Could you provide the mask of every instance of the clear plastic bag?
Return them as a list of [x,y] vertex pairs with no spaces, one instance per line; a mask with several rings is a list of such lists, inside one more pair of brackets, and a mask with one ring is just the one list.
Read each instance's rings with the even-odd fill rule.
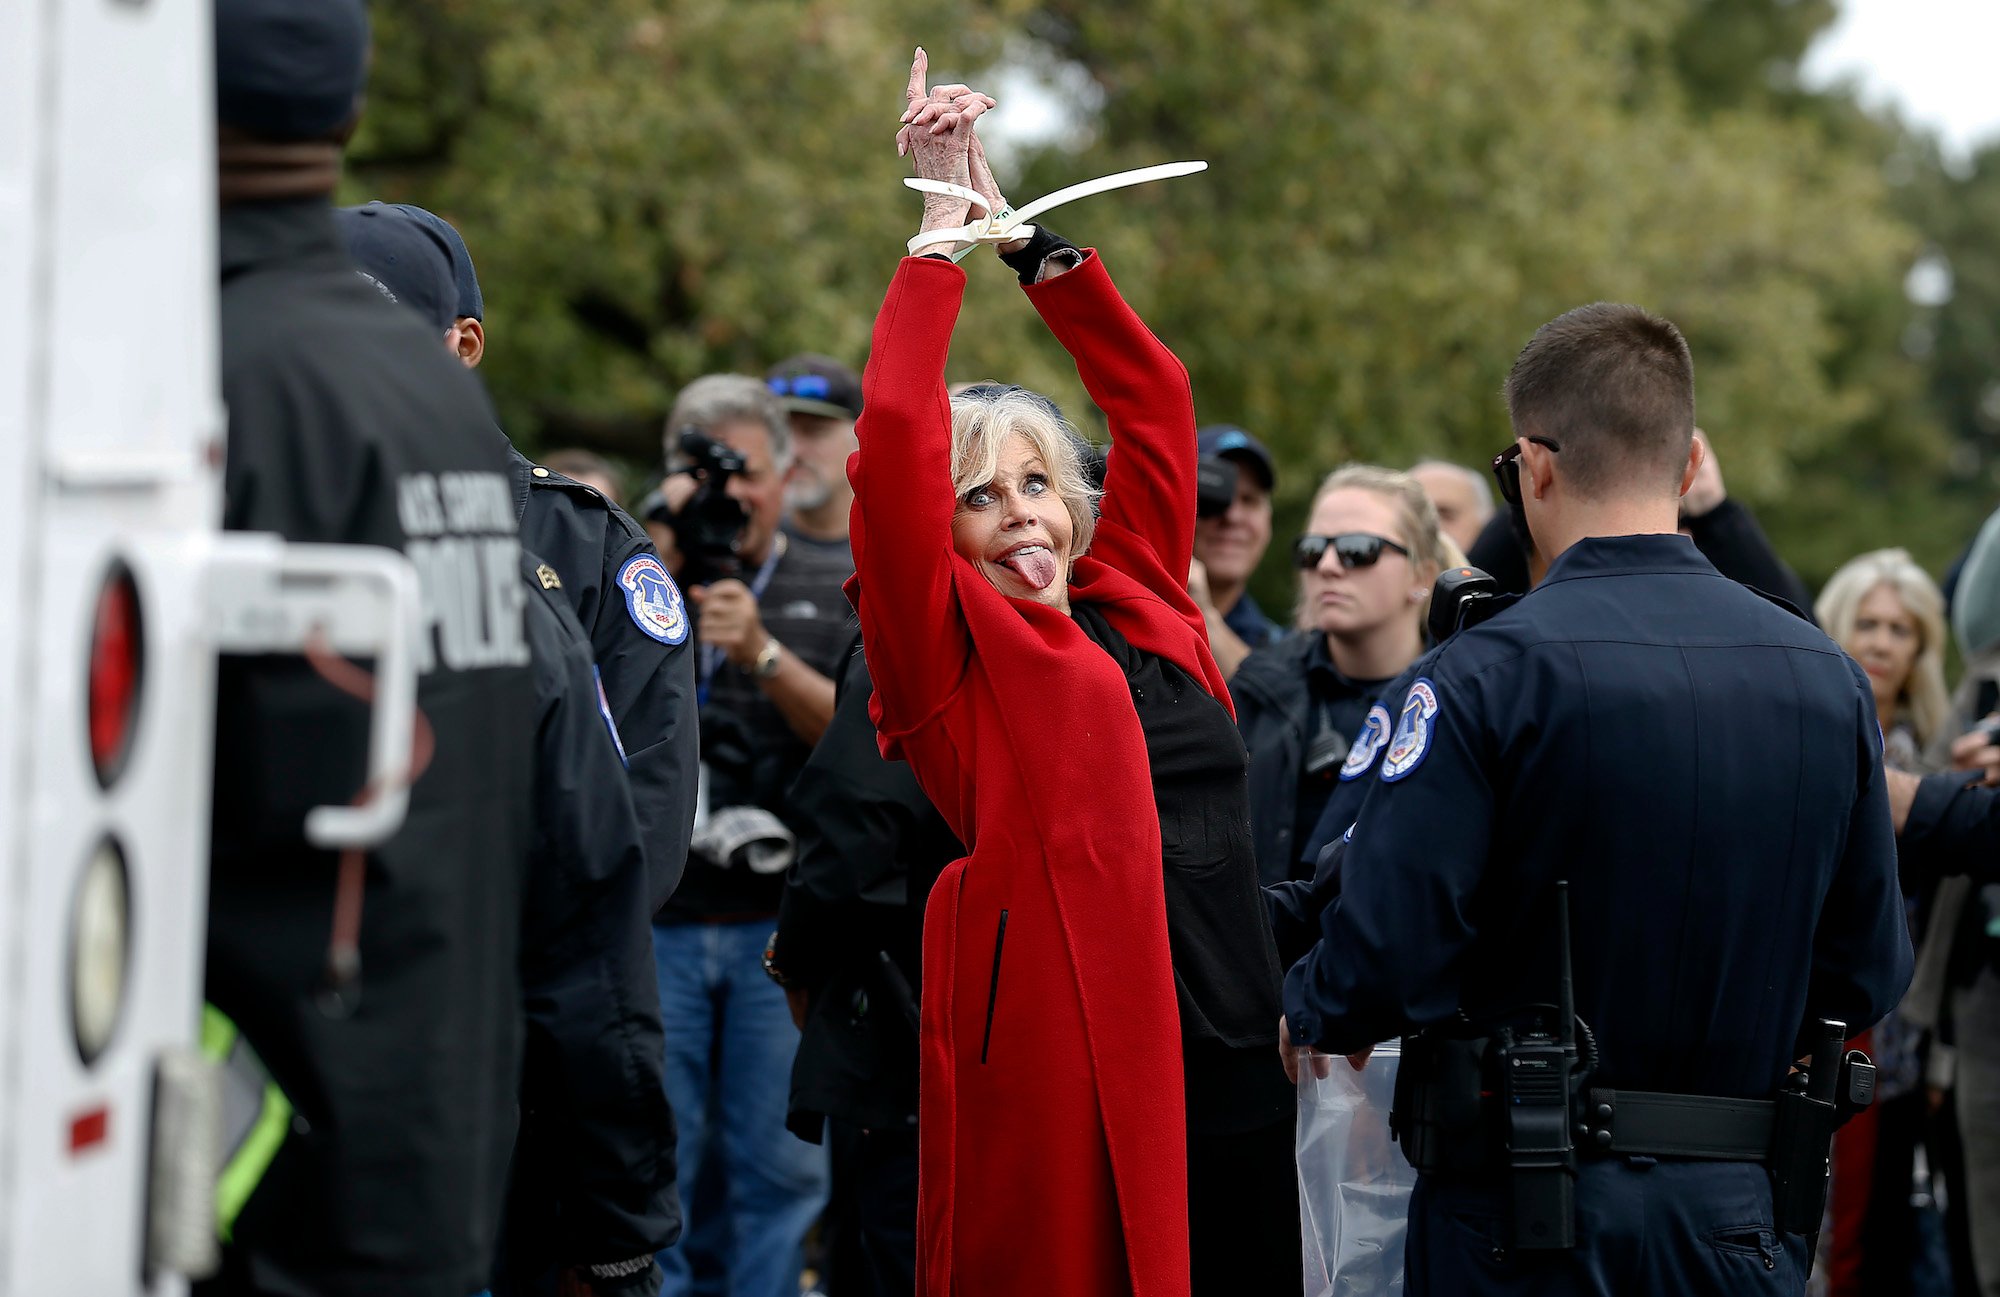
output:
[[1401,1047],[1394,1042],[1378,1046],[1364,1067],[1356,1072],[1344,1058],[1302,1059],[1298,1092],[1299,1114],[1296,1143],[1301,1205],[1306,1297],[1379,1297],[1404,1293],[1404,1248],[1409,1200],[1417,1175],[1390,1136],[1388,1122]]

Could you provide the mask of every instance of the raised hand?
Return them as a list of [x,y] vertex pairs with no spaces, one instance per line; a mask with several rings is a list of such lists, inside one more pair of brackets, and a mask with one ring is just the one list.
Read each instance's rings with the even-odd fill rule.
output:
[[996,106],[994,99],[963,84],[955,83],[951,85],[934,87],[922,102],[911,102],[904,115],[904,121],[911,132],[925,128],[932,134],[940,134],[971,125],[984,112]]
[[971,180],[970,187],[981,194],[987,201],[989,211],[996,213],[1006,208],[1008,204],[998,185],[988,164],[981,140],[974,134],[970,142],[969,168]]
[[[911,157],[918,177],[969,187],[971,182],[970,161],[972,130],[959,131],[931,116],[920,126],[914,121],[932,106],[932,95],[924,87],[929,64],[925,50],[916,48],[906,90],[906,108],[897,138],[898,152]],[[925,194],[922,230],[950,228],[965,224],[970,204],[948,195]]]

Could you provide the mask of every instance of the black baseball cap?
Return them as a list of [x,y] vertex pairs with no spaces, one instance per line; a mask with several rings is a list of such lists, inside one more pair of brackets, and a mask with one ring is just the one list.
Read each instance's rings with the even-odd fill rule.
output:
[[1267,493],[1275,486],[1275,462],[1267,448],[1251,434],[1234,425],[1218,424],[1199,429],[1197,435],[1198,453],[1205,456],[1217,456],[1233,458],[1253,468]]
[[366,206],[335,209],[335,223],[359,272],[385,296],[415,312],[441,335],[458,319],[457,298],[448,247],[431,227],[396,206],[372,202]]
[[857,418],[862,411],[861,380],[854,371],[829,357],[808,353],[789,358],[772,367],[765,382],[787,411],[847,420]]
[[483,320],[483,298],[469,251],[458,231],[445,219],[425,209],[409,204],[380,204],[378,199],[373,205],[389,206],[405,213],[430,229],[443,242],[450,260],[457,300],[457,316]]
[[367,12],[361,0],[217,0],[214,9],[216,111],[218,123],[270,141],[302,141],[328,138],[356,117],[366,80],[370,40]]

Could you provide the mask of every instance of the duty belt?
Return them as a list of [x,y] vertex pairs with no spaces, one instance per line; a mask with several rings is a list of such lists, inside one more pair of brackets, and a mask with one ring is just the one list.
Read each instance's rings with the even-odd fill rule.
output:
[[1586,1090],[1577,1148],[1584,1155],[1699,1159],[1767,1163],[1771,1159],[1776,1106],[1773,1101],[1596,1088]]

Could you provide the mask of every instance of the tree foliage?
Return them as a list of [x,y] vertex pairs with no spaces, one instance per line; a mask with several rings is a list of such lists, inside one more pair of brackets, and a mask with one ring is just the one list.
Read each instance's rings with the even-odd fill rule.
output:
[[[1131,299],[1190,367],[1203,420],[1240,422],[1268,440],[1282,460],[1280,535],[1297,522],[1317,474],[1351,457],[1402,465],[1429,454],[1481,466],[1509,437],[1497,389],[1513,356],[1539,323],[1595,299],[1635,300],[1678,321],[1696,352],[1701,421],[1718,446],[1731,490],[1759,506],[1788,557],[1813,578],[1862,548],[1904,542],[1938,564],[1961,542],[1974,505],[1934,506],[1954,445],[1924,358],[1909,354],[1904,275],[1926,241],[1883,168],[1897,136],[1842,105],[1823,111],[1786,78],[1830,4],[1767,0],[1388,0],[1041,0],[980,5],[871,0],[435,0],[380,9],[372,106],[355,150],[348,194],[420,201],[459,223],[478,262],[490,316],[488,379],[509,427],[526,440],[580,441],[651,459],[660,416],[680,383],[710,369],[752,370],[806,348],[862,361],[872,315],[919,209],[891,145],[910,46],[925,43],[938,76],[982,80],[1024,51],[1084,68],[1103,95],[1085,147],[1031,151],[1001,178],[1017,202],[1110,170],[1193,156],[1211,161],[1208,174],[1091,200],[1051,218],[1068,236],[1100,247]],[[1001,377],[1046,389],[1076,417],[1089,409],[1073,373],[999,268],[981,257],[954,349],[954,378]],[[1940,346],[1992,355],[1991,318],[1939,323]]]

